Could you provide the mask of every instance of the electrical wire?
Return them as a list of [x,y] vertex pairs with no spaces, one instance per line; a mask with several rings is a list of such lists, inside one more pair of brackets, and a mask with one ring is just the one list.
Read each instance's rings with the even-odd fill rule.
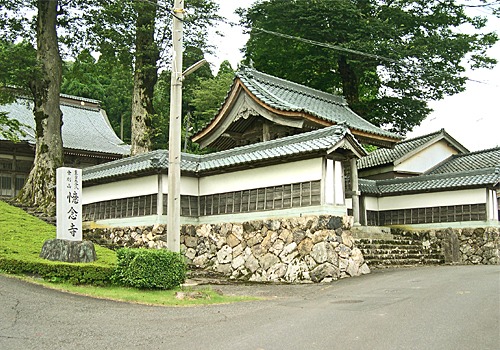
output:
[[[315,41],[313,40],[272,31],[257,27],[253,27],[252,30],[256,30],[262,32],[279,37],[302,42],[312,45],[323,47],[331,49],[338,51],[357,55],[371,58],[391,63],[408,68],[412,67],[408,65],[401,61],[378,55],[364,52],[357,50],[346,48],[333,44]],[[500,88],[500,85],[494,85],[490,83],[468,78],[469,77],[464,77],[469,81],[482,84],[489,85]],[[444,71],[442,70],[431,68],[430,71],[436,73],[444,73]]]

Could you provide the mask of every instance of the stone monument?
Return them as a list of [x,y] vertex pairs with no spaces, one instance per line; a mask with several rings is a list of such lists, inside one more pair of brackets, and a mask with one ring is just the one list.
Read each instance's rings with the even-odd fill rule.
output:
[[81,197],[82,181],[82,170],[74,168],[62,167],[57,169],[56,174],[56,200],[57,238],[45,242],[40,253],[40,257],[50,260],[69,262],[91,262],[96,260],[96,255],[93,243],[89,241],[82,241],[82,202]]

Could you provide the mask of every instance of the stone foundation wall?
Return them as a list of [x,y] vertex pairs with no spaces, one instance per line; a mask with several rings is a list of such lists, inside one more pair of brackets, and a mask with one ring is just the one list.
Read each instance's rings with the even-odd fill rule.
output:
[[[204,269],[218,272],[235,279],[264,282],[327,282],[341,278],[366,274],[371,271],[364,261],[362,253],[354,244],[354,240],[349,230],[352,224],[352,217],[312,216],[306,217],[245,222],[241,224],[226,223],[215,225],[184,225],[181,229],[181,249],[189,264]],[[85,230],[84,237],[111,248],[124,247],[166,248],[166,234],[164,224],[146,227],[111,228]]]
[[406,237],[421,240],[423,247],[427,248],[434,244],[440,247],[446,263],[472,264],[496,265],[500,264],[500,228],[496,227],[487,227],[485,228],[472,228],[454,229],[450,228],[438,230],[411,231],[407,230],[392,230],[392,233]]

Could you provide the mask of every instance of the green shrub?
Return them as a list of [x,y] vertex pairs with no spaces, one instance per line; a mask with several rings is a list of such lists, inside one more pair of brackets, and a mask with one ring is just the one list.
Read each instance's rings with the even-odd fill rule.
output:
[[79,263],[80,264],[70,263],[56,262],[40,259],[40,261],[35,261],[0,258],[0,271],[13,274],[25,274],[37,276],[49,281],[58,282],[68,282],[72,284],[106,285],[110,283],[114,268],[109,266],[100,266],[96,265]]
[[122,248],[117,251],[117,265],[112,280],[117,283],[127,286],[146,289],[171,289],[177,287],[185,281],[186,271],[186,266],[183,256],[179,253],[172,252],[167,250],[134,249],[126,248]]

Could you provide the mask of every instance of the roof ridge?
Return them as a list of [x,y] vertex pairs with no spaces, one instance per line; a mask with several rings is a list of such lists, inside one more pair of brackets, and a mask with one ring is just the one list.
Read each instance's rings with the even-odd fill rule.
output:
[[466,153],[460,154],[456,154],[452,156],[455,158],[462,157],[472,155],[483,153],[492,152],[490,151],[499,150],[500,152],[500,146],[496,146],[491,148],[474,151]]
[[443,178],[447,179],[452,178],[456,178],[474,175],[493,174],[500,174],[500,166],[492,167],[476,169],[469,170],[456,172],[447,173],[429,174],[424,174],[411,177],[388,179],[374,180],[377,182],[377,186],[380,185],[385,185],[403,183],[408,183],[419,182],[427,180],[433,180]]
[[[253,77],[254,74],[259,75],[265,77],[271,85],[278,85],[283,88],[287,90],[293,90],[302,92],[310,97],[342,105],[347,107],[347,103],[344,97],[341,95],[329,93],[324,91],[306,86],[302,84],[298,83],[268,74],[257,70],[253,68],[242,66],[236,73],[238,76],[243,75],[250,78],[258,79],[257,77]],[[292,89],[291,86],[295,87]]]
[[[343,134],[347,132],[347,127],[343,125],[336,124],[331,126],[311,131],[275,139],[264,142],[268,147],[265,148],[269,148],[277,144],[286,143],[291,140],[291,141],[303,139],[308,139],[313,138],[314,135],[323,134],[327,134],[324,136],[330,136],[329,133],[337,134],[337,132],[332,129],[341,129]],[[203,155],[207,157],[218,155],[223,155],[233,153],[237,153],[237,151],[243,151],[254,148],[259,148],[259,146],[262,146],[262,142],[260,143],[255,143],[247,145],[236,147],[229,149]]]
[[400,144],[411,142],[421,139],[426,138],[430,136],[437,136],[437,135],[446,133],[445,129],[443,127],[442,129],[426,134],[418,136],[411,138],[405,139],[397,143],[396,146]]

